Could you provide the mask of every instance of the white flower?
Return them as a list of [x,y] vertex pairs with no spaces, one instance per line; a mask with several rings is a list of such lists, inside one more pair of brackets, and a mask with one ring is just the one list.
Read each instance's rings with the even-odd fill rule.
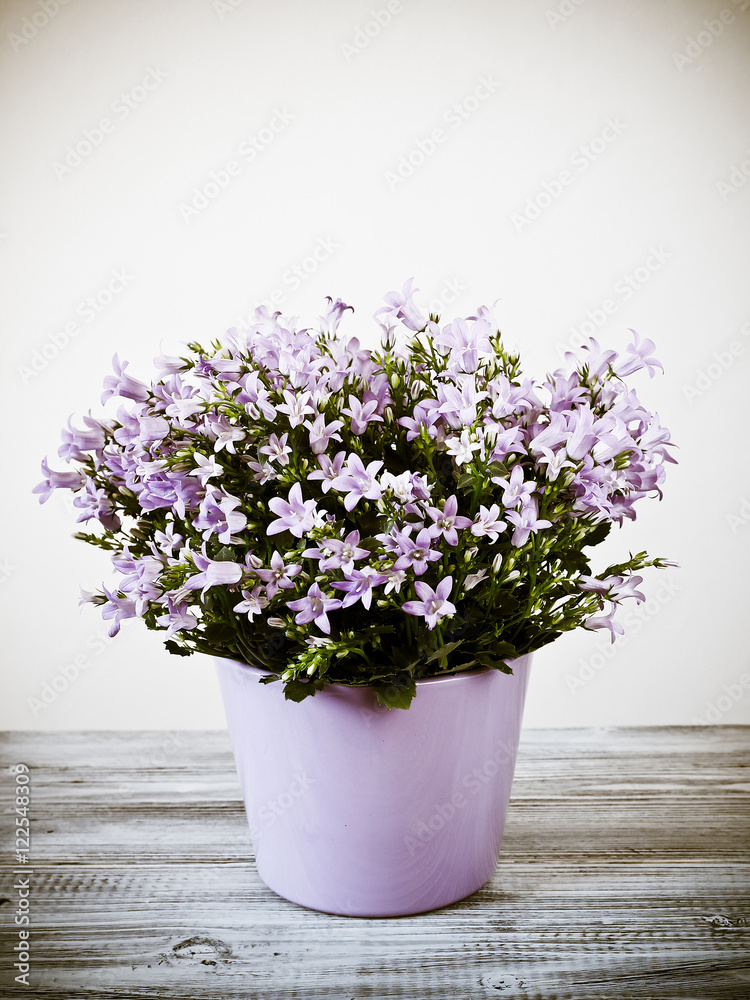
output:
[[454,436],[447,438],[445,443],[447,453],[454,457],[457,465],[461,465],[471,461],[474,453],[482,448],[481,443],[471,441],[469,435],[469,430],[464,428],[460,437]]
[[487,576],[487,570],[483,568],[476,573],[467,575],[464,582],[464,587],[467,591],[472,589]]

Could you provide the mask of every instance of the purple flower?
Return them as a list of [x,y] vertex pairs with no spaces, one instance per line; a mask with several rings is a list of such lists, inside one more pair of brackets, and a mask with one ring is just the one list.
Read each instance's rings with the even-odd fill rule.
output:
[[287,603],[287,607],[294,611],[298,612],[294,619],[297,624],[304,624],[314,621],[320,630],[326,634],[330,634],[330,623],[327,615],[327,611],[340,609],[343,604],[340,600],[328,597],[322,593],[318,584],[314,582],[309,589],[306,597]]
[[595,577],[582,575],[578,579],[577,584],[581,590],[593,592],[602,596],[607,595],[615,602],[619,602],[626,598],[634,598],[638,604],[646,600],[645,594],[635,588],[644,581],[641,576],[631,574],[628,578],[615,575],[599,579]]
[[418,332],[424,329],[428,321],[415,304],[413,300],[413,294],[419,289],[413,289],[413,277],[404,284],[401,293],[394,291],[388,293],[385,297],[387,305],[376,311],[375,316],[385,314],[389,317],[394,316],[402,321],[408,329]]
[[387,576],[368,566],[361,570],[353,569],[347,573],[347,580],[333,582],[333,587],[346,593],[342,603],[342,607],[347,607],[361,600],[363,606],[369,610],[372,599],[372,588],[387,582]]
[[199,572],[187,578],[183,586],[185,590],[190,591],[202,588],[202,598],[209,588],[216,585],[232,585],[238,583],[243,574],[243,567],[235,562],[212,560],[205,555],[205,541],[202,547],[202,553],[192,553],[194,563]]
[[58,455],[68,462],[74,460],[83,461],[86,457],[85,453],[93,451],[101,455],[105,442],[104,427],[100,422],[93,419],[89,416],[83,416],[87,429],[83,430],[73,426],[70,417],[68,421],[67,428],[63,429],[62,434],[63,443],[58,450]]
[[285,402],[277,407],[279,411],[287,414],[290,426],[293,428],[304,422],[305,417],[315,415],[315,410],[310,404],[311,400],[311,396],[309,392],[304,392],[296,394],[284,388],[283,395]]
[[529,432],[532,435],[529,442],[529,449],[535,456],[544,453],[548,450],[555,450],[564,445],[568,437],[568,430],[566,421],[563,413],[554,410],[549,417],[549,421],[546,425],[538,421],[531,425]]
[[448,576],[443,579],[434,590],[422,581],[415,581],[415,589],[420,601],[408,601],[401,607],[404,611],[410,614],[424,617],[429,630],[433,629],[441,618],[445,616],[452,616],[456,611],[455,605],[448,600],[452,586],[452,577]]
[[139,417],[138,422],[139,428],[138,439],[142,445],[147,445],[162,440],[167,437],[170,431],[170,426],[168,422],[164,417],[156,415],[152,415],[144,413]]
[[167,524],[165,532],[156,529],[152,546],[152,550],[156,555],[160,552],[165,554],[171,556],[175,548],[179,548],[184,539],[182,535],[175,533],[175,525],[172,520]]
[[140,442],[141,426],[140,421],[146,410],[145,406],[136,407],[132,413],[124,407],[120,406],[117,412],[117,420],[121,426],[115,428],[113,435],[115,441],[125,449],[134,442]]
[[428,481],[427,477],[421,474],[415,473],[411,475],[411,486],[415,496],[419,500],[426,501],[430,499],[430,492],[432,488]]
[[129,363],[126,361],[121,364],[117,354],[114,354],[112,363],[116,375],[104,377],[104,386],[105,390],[101,397],[101,403],[105,402],[114,395],[131,399],[138,402],[145,402],[149,397],[149,389],[147,385],[129,375],[125,371]]
[[263,594],[261,594],[261,585],[256,585],[252,591],[242,589],[242,595],[244,600],[233,606],[234,611],[240,613],[246,613],[250,621],[253,621],[254,615],[259,614],[268,604],[268,598]]
[[344,505],[347,511],[351,511],[361,498],[376,500],[380,499],[382,495],[381,487],[374,477],[383,465],[383,461],[373,461],[365,468],[361,459],[356,453],[351,453],[348,458],[344,472],[333,480],[332,487],[338,491],[347,493],[344,501]]
[[312,480],[321,480],[321,488],[324,493],[329,492],[335,480],[341,473],[346,455],[346,451],[340,451],[334,456],[333,460],[325,454],[318,454],[318,461],[320,469],[312,472],[307,475],[307,479]]
[[363,434],[367,428],[369,422],[383,422],[383,418],[376,413],[379,405],[377,398],[363,404],[356,396],[350,394],[348,398],[348,408],[342,408],[341,413],[351,417],[351,429],[352,433],[359,435]]
[[405,531],[401,533],[398,541],[402,553],[394,564],[394,569],[400,570],[412,567],[416,575],[421,576],[428,568],[429,563],[441,559],[441,553],[431,549],[432,536],[428,528],[422,528],[414,541]]
[[486,446],[492,448],[490,461],[504,461],[509,454],[520,454],[524,449],[524,437],[521,428],[515,425],[505,429],[499,424],[488,423],[484,424],[484,434]]
[[663,365],[654,357],[649,355],[656,345],[648,338],[641,343],[639,336],[635,330],[628,329],[633,336],[633,342],[627,346],[625,354],[617,358],[612,364],[612,370],[620,379],[646,367],[650,377],[653,377],[657,368],[663,372]]
[[325,423],[325,415],[321,413],[317,415],[313,422],[305,421],[304,425],[309,430],[309,442],[311,450],[314,454],[319,455],[326,451],[331,440],[341,441],[341,437],[336,433],[343,425],[343,421],[335,420],[328,424]]
[[475,518],[471,528],[471,533],[478,537],[487,536],[491,543],[495,543],[500,533],[506,529],[507,525],[504,521],[500,519],[501,512],[500,508],[497,504],[493,504],[490,508],[480,504],[480,509]]
[[435,339],[436,346],[450,351],[450,361],[452,365],[459,365],[464,372],[473,372],[477,370],[479,352],[491,353],[492,347],[489,337],[491,330],[489,322],[485,319],[475,319],[470,327],[467,321],[457,317],[453,322],[446,325]]
[[594,430],[596,418],[590,407],[586,406],[567,413],[567,424],[568,436],[566,442],[566,449],[568,457],[578,461],[584,458],[597,441],[598,433]]
[[271,558],[270,569],[259,568],[255,570],[258,577],[266,583],[266,593],[269,600],[274,598],[279,589],[291,589],[295,586],[292,578],[298,575],[302,569],[301,565],[295,564],[285,565],[280,553],[275,551]]
[[520,547],[525,544],[531,532],[536,533],[539,529],[551,526],[551,522],[544,519],[537,519],[537,506],[536,499],[532,498],[528,504],[523,507],[520,512],[514,511],[506,511],[506,517],[515,527],[511,541],[512,545]]
[[276,497],[271,499],[268,504],[271,511],[277,515],[277,520],[273,521],[266,530],[269,535],[288,530],[296,537],[300,538],[314,527],[321,523],[321,514],[317,510],[317,505],[314,499],[303,501],[300,484],[296,483],[291,487],[288,497],[288,501]]
[[262,484],[267,482],[276,480],[278,476],[272,464],[268,461],[262,465],[252,461],[248,463],[248,468],[254,472],[253,479]]
[[347,305],[340,299],[333,300],[329,295],[326,299],[328,306],[324,315],[319,318],[321,332],[325,333],[334,337],[343,314],[348,310],[354,311],[352,307]]
[[439,411],[444,417],[447,423],[455,430],[466,428],[473,424],[477,418],[477,403],[488,397],[488,393],[484,391],[477,392],[474,375],[464,379],[459,387],[444,383],[439,384],[437,390],[437,397],[439,404]]
[[541,448],[542,454],[537,457],[537,465],[547,464],[546,474],[549,481],[555,481],[560,473],[565,468],[574,468],[575,464],[567,459],[567,450],[563,447],[559,451],[555,452],[547,448]]
[[163,560],[150,555],[139,557],[133,557],[126,545],[119,555],[113,556],[112,561],[115,568],[124,575],[120,582],[119,591],[134,601],[136,614],[142,617],[149,601],[158,601],[162,593],[159,583],[159,579],[164,567]]
[[188,605],[185,600],[176,607],[171,596],[167,596],[167,601],[168,613],[157,618],[157,624],[167,627],[166,639],[170,638],[177,632],[183,630],[190,630],[196,627],[198,623],[198,619],[187,611]]
[[64,488],[74,490],[82,489],[86,481],[86,477],[81,471],[59,472],[51,470],[45,457],[42,461],[41,466],[45,479],[32,489],[32,493],[40,495],[39,504],[45,503],[56,489]]
[[415,404],[411,416],[403,416],[398,418],[397,423],[407,428],[407,441],[411,441],[420,436],[422,428],[426,430],[430,437],[435,438],[438,434],[437,423],[441,421],[441,415],[439,411],[439,404],[437,400],[424,400]]
[[214,533],[218,534],[218,538],[224,545],[235,544],[240,541],[234,534],[243,531],[247,523],[247,518],[242,512],[235,510],[242,502],[237,498],[217,491],[207,495],[201,502],[198,515],[194,520],[194,526],[203,533],[203,538],[207,539]]
[[277,462],[283,466],[288,464],[292,449],[287,445],[288,433],[282,435],[280,440],[276,434],[271,433],[267,445],[262,446],[258,449],[259,455],[268,455],[268,462]]
[[153,358],[154,366],[161,377],[168,375],[173,375],[181,372],[190,366],[190,362],[175,356],[161,355]]
[[236,454],[234,442],[245,439],[246,433],[242,428],[232,425],[225,415],[206,417],[205,425],[208,435],[215,440],[213,451],[217,452],[225,448],[230,454]]
[[74,498],[73,505],[81,510],[81,514],[76,518],[76,523],[85,522],[95,517],[106,529],[115,532],[119,530],[121,523],[106,492],[103,488],[97,489],[94,480],[88,479],[83,492]]
[[333,538],[328,538],[321,540],[316,548],[306,549],[303,553],[304,557],[320,560],[319,566],[322,573],[332,569],[341,569],[346,575],[354,570],[354,562],[370,555],[369,550],[358,547],[360,536],[359,531],[355,530],[348,534],[344,540]]
[[604,615],[593,615],[586,618],[582,623],[584,628],[591,630],[606,629],[610,631],[611,637],[611,642],[614,643],[616,634],[624,634],[624,628],[620,623],[614,621],[614,616],[617,610],[618,605],[612,601],[610,611]]
[[472,527],[472,519],[457,514],[458,504],[457,497],[454,495],[446,500],[443,511],[435,507],[427,507],[427,512],[434,523],[428,526],[427,530],[434,539],[442,535],[449,546],[456,546],[458,542],[457,530]]
[[534,492],[536,486],[535,482],[524,482],[524,472],[520,464],[516,464],[512,470],[509,480],[498,477],[492,477],[492,482],[504,488],[502,502],[505,508],[514,508],[521,502],[525,507],[530,501],[530,494]]
[[[612,350],[602,350],[598,342],[593,338],[589,338],[589,343],[582,348],[588,353],[584,363],[590,375],[600,377],[609,370],[610,366],[618,357],[616,352]],[[576,364],[578,360],[572,352],[566,352],[563,359],[570,364]]]
[[106,621],[111,621],[108,631],[109,636],[113,637],[119,632],[121,620],[137,617],[136,606],[134,601],[128,597],[119,597],[116,592],[110,592],[103,583],[103,590],[107,600],[101,607],[102,618]]
[[193,457],[197,463],[197,468],[187,473],[190,476],[196,477],[200,482],[201,486],[205,487],[207,482],[214,476],[220,476],[223,472],[223,466],[218,463],[213,454],[208,458],[198,452],[194,452]]

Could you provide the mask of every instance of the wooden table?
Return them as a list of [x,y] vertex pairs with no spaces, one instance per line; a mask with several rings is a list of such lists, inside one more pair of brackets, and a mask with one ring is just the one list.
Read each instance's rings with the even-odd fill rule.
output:
[[[3,735],[2,997],[211,998],[437,998],[473,1000],[498,996],[529,1000],[643,998],[748,1000],[750,990],[750,727],[524,730],[501,860],[491,883],[467,900],[432,913],[406,918],[366,919],[334,917],[296,907],[266,889],[256,872],[226,731],[11,733]],[[9,768],[19,761],[31,766],[31,863],[23,867],[14,859],[10,794],[16,789]],[[11,969],[20,880],[29,879],[31,927],[30,988],[15,983]]]

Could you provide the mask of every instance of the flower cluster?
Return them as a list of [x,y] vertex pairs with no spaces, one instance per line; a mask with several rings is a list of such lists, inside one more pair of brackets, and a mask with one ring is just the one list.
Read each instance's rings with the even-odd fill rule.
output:
[[484,666],[510,671],[506,662],[544,645],[575,626],[623,632],[614,615],[623,599],[643,600],[637,569],[668,564],[640,553],[593,576],[584,549],[603,541],[612,524],[634,518],[637,501],[660,493],[672,445],[657,416],[644,408],[624,379],[640,369],[659,369],[651,341],[634,338],[623,355],[594,342],[540,383],[521,377],[519,357],[507,352],[489,309],[442,324],[439,317],[420,314],[410,281],[376,313],[382,344],[376,352],[338,331],[349,305],[333,299],[312,329],[259,308],[249,329],[231,329],[208,349],[191,343],[186,357],[158,357],[153,384],[138,380],[115,355],[114,374],[104,379],[103,403],[114,396],[120,403],[113,417],[83,417],[83,428],[68,422],[58,454],[74,468],[60,473],[43,462],[44,481],[35,489],[43,503],[57,488],[72,490],[79,521],[94,529],[75,536],[109,550],[119,579],[83,599],[99,605],[113,636],[124,619],[137,617],[164,633],[170,652],[227,655],[264,668],[268,681],[282,679],[287,696],[297,701],[332,682],[375,685],[384,704],[407,707],[420,677]]

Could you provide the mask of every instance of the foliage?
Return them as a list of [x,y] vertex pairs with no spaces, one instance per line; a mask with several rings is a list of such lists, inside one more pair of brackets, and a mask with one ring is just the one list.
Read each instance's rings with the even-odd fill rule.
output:
[[483,667],[512,671],[512,661],[578,626],[623,632],[613,615],[624,598],[641,600],[639,568],[669,565],[642,552],[592,576],[587,550],[603,541],[613,524],[634,517],[637,500],[660,492],[671,443],[657,416],[643,408],[624,380],[637,370],[661,367],[637,336],[621,356],[593,342],[540,384],[521,377],[520,358],[507,352],[489,309],[445,324],[420,314],[409,282],[376,313],[382,348],[372,352],[338,330],[348,306],[328,298],[328,310],[312,330],[260,308],[248,330],[231,330],[208,347],[190,343],[184,358],[155,358],[158,376],[150,385],[133,378],[116,356],[101,400],[120,399],[115,417],[85,417],[83,429],[68,423],[59,452],[74,468],[58,473],[43,462],[44,480],[35,490],[43,503],[57,487],[73,490],[80,521],[97,528],[76,536],[110,551],[119,582],[84,598],[99,606],[114,635],[123,619],[140,617],[150,629],[164,631],[169,651],[184,656],[195,651],[239,659],[267,671],[265,681],[282,680],[286,696],[296,702],[331,683],[375,685],[382,704],[407,709],[419,678]]

